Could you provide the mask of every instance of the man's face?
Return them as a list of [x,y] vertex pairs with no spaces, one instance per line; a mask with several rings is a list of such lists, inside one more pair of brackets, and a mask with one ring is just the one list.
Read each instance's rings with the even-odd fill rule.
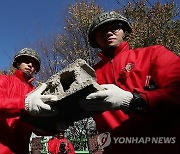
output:
[[95,33],[95,36],[97,44],[101,47],[99,48],[105,49],[110,47],[114,47],[115,48],[120,44],[123,42],[123,38],[124,34],[123,30],[120,28],[122,27],[118,25],[120,24],[114,23],[108,23],[103,25],[99,28],[98,29]]
[[21,71],[25,73],[29,76],[31,76],[35,71],[38,65],[37,61],[33,58],[32,57],[24,56],[19,60],[18,65],[18,67]]
[[60,132],[58,136],[58,138],[62,139],[63,137],[64,139],[64,133]]

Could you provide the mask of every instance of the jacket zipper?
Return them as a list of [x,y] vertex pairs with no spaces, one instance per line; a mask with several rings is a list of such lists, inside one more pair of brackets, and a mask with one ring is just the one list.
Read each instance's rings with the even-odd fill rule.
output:
[[113,59],[110,58],[110,62],[111,64],[114,77],[115,85],[119,85],[117,83],[116,75],[115,74],[114,63]]

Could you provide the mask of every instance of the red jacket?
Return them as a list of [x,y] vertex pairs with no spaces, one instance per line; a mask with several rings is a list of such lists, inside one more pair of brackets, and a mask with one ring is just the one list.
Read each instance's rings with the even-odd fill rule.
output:
[[67,154],[75,154],[74,148],[72,143],[65,138],[61,139],[59,139],[55,137],[51,139],[48,141],[48,150],[50,154],[64,154],[59,151],[60,145],[63,141],[64,142],[66,146],[65,147],[66,152],[67,150]]
[[[95,117],[95,119],[99,133],[110,132],[112,138],[111,145],[105,148],[105,151],[112,154],[117,153],[134,153],[134,152],[146,154],[147,153],[161,152],[166,153],[172,152],[177,152],[177,146],[180,152],[178,145],[173,149],[166,146],[169,149],[150,144],[146,145],[138,144],[112,144],[113,136],[118,137],[127,136],[131,137],[138,136],[136,137],[169,136],[176,137],[176,145],[179,140],[180,134],[180,120],[179,116],[180,108],[180,58],[174,54],[163,46],[158,45],[130,50],[127,42],[123,42],[115,51],[113,59],[111,59],[103,55],[100,55],[102,59],[95,67],[98,84],[114,84],[123,89],[132,92],[137,92],[149,103],[149,109],[147,113],[137,114],[134,113],[126,114],[120,110],[114,111],[107,111]],[[153,83],[156,87],[153,89],[146,89],[149,83]]]
[[24,101],[26,94],[30,92],[33,88],[32,84],[31,83],[32,80],[26,83],[25,82],[23,77],[23,73],[19,70],[15,70],[17,71],[12,75],[0,75],[0,154],[13,154],[11,153],[20,154],[28,154],[29,152],[29,142],[32,131],[32,127],[28,124],[25,123],[21,121],[20,116],[21,110],[24,110]]

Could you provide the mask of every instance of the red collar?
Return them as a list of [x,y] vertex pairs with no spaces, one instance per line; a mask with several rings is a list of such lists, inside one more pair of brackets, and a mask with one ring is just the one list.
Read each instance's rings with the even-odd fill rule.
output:
[[34,77],[30,78],[27,82],[25,79],[24,74],[21,70],[18,70],[16,69],[13,75],[15,76],[23,82],[30,83],[34,80]]

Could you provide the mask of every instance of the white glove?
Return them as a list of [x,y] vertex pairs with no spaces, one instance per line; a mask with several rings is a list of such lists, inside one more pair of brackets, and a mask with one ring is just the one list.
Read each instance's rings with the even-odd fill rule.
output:
[[103,111],[110,110],[119,110],[117,109],[127,110],[127,109],[129,106],[130,102],[133,97],[132,93],[131,93],[120,88],[113,84],[102,84],[104,85],[100,85],[104,90],[89,94],[86,98],[85,102],[83,101],[80,102],[82,108],[88,111],[95,110],[99,110]]
[[41,95],[42,92],[46,89],[47,85],[48,84],[43,83],[36,91],[30,93],[26,96],[25,103],[25,109],[30,115],[39,116],[53,116],[57,114],[58,113],[57,110],[56,110],[49,105],[43,102],[51,101],[50,102],[56,101],[58,100],[57,96],[53,95]]

